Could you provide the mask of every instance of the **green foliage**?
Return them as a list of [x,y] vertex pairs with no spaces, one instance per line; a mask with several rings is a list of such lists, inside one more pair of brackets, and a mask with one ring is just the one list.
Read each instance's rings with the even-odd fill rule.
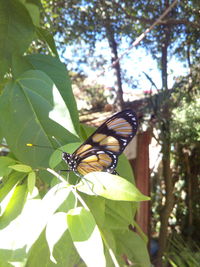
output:
[[1,67],[0,72],[1,80],[2,77],[8,70],[11,65],[12,57],[15,53],[19,55],[26,51],[30,43],[33,39],[34,35],[34,31],[35,31],[32,19],[30,14],[26,8],[27,7],[20,2],[22,1],[13,0],[15,1],[9,0],[2,0],[1,2],[0,15],[1,19],[0,24],[0,32],[1,36],[0,45],[1,43],[0,50],[0,63]]
[[173,267],[180,267],[178,266],[185,267],[197,267],[199,266],[200,256],[200,249],[194,242],[190,241],[186,241],[179,235],[175,234],[170,240],[170,245],[171,243],[170,249],[167,253],[165,257],[167,263],[168,262]]
[[85,94],[84,100],[86,100],[87,106],[88,108],[86,109],[91,109],[95,111],[95,110],[100,111],[98,110],[103,110],[105,106],[107,103],[107,97],[105,96],[105,92],[106,88],[102,86],[98,85],[93,85],[95,86],[86,86],[88,87],[82,89],[86,89],[84,91],[84,96]]
[[172,116],[173,114],[172,127],[173,131],[172,132],[172,137],[174,140],[174,142],[179,142],[186,145],[190,146],[190,145],[200,141],[200,123],[199,125],[200,117],[200,96],[195,94],[195,98],[190,101],[188,101],[185,97],[179,102],[179,106],[173,110]]
[[[127,255],[130,260],[141,267],[150,265],[146,245],[146,241],[128,229],[129,224],[134,224],[133,218],[137,208],[137,202],[149,199],[140,193],[132,183],[133,179],[131,168],[123,155],[119,160],[119,172],[123,178],[108,174],[91,174],[74,186],[67,182],[66,174],[61,176],[48,167],[58,169],[67,167],[62,161],[61,150],[55,150],[58,145],[53,136],[61,143],[63,150],[71,152],[91,133],[91,129],[79,125],[77,108],[66,69],[58,57],[52,35],[46,30],[39,28],[39,1],[29,1],[11,0],[2,2],[0,9],[1,19],[0,30],[2,49],[0,56],[2,85],[0,99],[0,126],[1,140],[4,139],[5,143],[1,148],[1,152],[8,153],[8,156],[0,156],[0,163],[0,266],[62,266],[119,266],[123,266],[122,255]],[[28,54],[33,38],[42,40],[51,52],[51,55],[33,54]],[[68,177],[70,182],[77,183],[77,177],[71,172]],[[27,143],[31,143],[49,147],[44,149],[36,146],[28,147]],[[135,247],[141,248],[140,252],[132,253]],[[95,247],[96,251],[94,255],[90,251]],[[51,157],[52,149],[55,151]],[[84,185],[89,184],[90,189]]]

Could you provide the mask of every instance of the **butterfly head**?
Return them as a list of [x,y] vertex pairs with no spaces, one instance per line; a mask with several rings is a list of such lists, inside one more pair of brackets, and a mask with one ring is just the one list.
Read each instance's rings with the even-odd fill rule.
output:
[[77,163],[76,165],[76,163],[73,159],[72,154],[71,154],[64,152],[62,154],[62,158],[68,165],[70,170],[75,171]]

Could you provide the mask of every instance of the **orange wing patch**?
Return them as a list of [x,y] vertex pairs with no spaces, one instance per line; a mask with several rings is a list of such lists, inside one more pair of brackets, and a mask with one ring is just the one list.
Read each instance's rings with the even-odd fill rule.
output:
[[106,135],[104,134],[95,134],[92,138],[93,142],[101,142],[105,137],[106,139]]
[[108,128],[114,130],[116,134],[126,137],[132,134],[132,129],[133,131],[131,124],[124,119],[122,118],[118,118],[112,121],[107,124]]
[[110,167],[110,166],[112,162],[112,158],[108,155],[105,153],[100,153],[102,154],[94,155],[90,156],[82,160],[79,164],[77,168],[77,170],[80,174],[85,175],[90,172],[97,171],[104,171],[106,167],[107,168]]
[[93,147],[91,146],[93,145],[87,144],[85,145],[80,146],[80,148],[78,148],[77,152],[76,150],[76,155],[79,155],[85,152],[87,152],[87,150],[88,150]]
[[77,168],[77,170],[80,174],[85,175],[90,172],[97,171],[101,171],[103,170],[103,166],[99,165],[95,165],[90,163],[91,164],[81,163],[80,163]]
[[87,157],[82,160],[82,162],[90,162],[88,163],[93,162],[94,162],[98,161],[98,157],[96,155],[92,155],[88,157]]
[[106,146],[106,149],[111,150],[109,151],[119,152],[120,148],[119,142],[115,137],[111,136],[108,136],[102,140],[99,144],[99,145]]
[[103,154],[99,154],[98,156],[99,158],[99,162],[102,166],[107,167],[109,167],[111,165],[112,161],[111,157],[108,155],[104,153]]
[[115,152],[119,152],[120,148],[120,146],[119,142],[116,138],[112,136],[108,136],[104,134],[95,134],[92,138],[93,142],[97,142],[99,146],[103,146],[106,147],[107,150]]

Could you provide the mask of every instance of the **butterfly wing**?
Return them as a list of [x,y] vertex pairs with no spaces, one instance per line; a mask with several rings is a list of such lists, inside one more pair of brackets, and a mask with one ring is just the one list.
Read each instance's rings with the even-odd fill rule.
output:
[[85,153],[84,156],[80,157],[77,158],[77,164],[76,168],[77,172],[83,175],[93,171],[104,171],[108,172],[113,173],[114,170],[117,164],[117,157],[116,155],[111,153],[108,151],[102,150],[98,148],[92,148]]
[[72,169],[83,175],[93,171],[102,171],[113,172],[117,164],[118,157],[123,151],[128,144],[132,139],[136,133],[138,125],[137,118],[136,114],[131,110],[124,110],[114,115],[103,123],[78,149],[71,155],[71,165],[73,165]]

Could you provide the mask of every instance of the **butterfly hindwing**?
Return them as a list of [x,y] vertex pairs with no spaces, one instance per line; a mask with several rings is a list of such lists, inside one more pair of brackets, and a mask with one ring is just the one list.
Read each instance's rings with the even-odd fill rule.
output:
[[80,174],[84,175],[90,172],[95,171],[102,171],[113,172],[116,166],[117,162],[117,156],[113,154],[108,151],[101,150],[98,148],[91,148],[93,149],[89,149],[86,153],[85,151],[83,156],[83,153],[82,156],[77,158],[77,170]]
[[84,175],[90,172],[95,171],[102,171],[113,172],[117,164],[118,157],[123,151],[128,144],[132,139],[136,133],[138,124],[136,114],[131,110],[124,110],[114,115],[103,123],[82,145],[71,155],[67,153],[63,153],[63,158],[69,165],[72,170]]

